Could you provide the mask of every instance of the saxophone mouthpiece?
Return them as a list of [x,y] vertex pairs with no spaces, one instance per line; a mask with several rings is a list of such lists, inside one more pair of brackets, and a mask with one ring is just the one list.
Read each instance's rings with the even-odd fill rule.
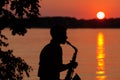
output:
[[70,45],[71,43],[68,41],[65,42]]

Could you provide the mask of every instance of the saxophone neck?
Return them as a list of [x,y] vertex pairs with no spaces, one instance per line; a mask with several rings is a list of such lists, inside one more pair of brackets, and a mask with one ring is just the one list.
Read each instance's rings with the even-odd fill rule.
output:
[[72,47],[75,51],[76,54],[78,51],[76,47],[72,45],[69,41],[66,41],[66,43]]

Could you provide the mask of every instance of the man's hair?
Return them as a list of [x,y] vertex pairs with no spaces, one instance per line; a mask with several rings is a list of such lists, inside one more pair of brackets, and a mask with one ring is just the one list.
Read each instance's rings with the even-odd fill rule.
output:
[[53,38],[61,36],[62,34],[66,32],[67,28],[65,26],[61,25],[55,25],[51,27],[50,32],[50,33]]

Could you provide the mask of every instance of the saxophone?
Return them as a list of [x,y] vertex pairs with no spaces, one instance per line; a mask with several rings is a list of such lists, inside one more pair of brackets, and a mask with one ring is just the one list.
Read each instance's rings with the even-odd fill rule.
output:
[[[65,78],[65,80],[81,80],[79,76],[77,74],[72,78],[74,70],[74,68],[69,68],[67,72],[67,74]],[[72,60],[69,62],[75,62],[76,61],[77,53],[78,51],[76,47],[72,45],[69,41],[66,41],[66,43],[72,47],[75,51],[72,57]]]

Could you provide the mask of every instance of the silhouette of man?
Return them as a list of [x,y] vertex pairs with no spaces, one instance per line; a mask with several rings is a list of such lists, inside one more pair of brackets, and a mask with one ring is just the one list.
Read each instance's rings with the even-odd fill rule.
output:
[[64,26],[56,25],[57,26],[53,26],[50,30],[50,33],[52,37],[52,39],[49,44],[46,45],[41,52],[40,57],[39,68],[38,73],[38,77],[40,77],[40,80],[60,80],[60,72],[66,70],[71,67],[75,68],[77,67],[77,63],[76,62],[72,63],[64,64],[62,62],[62,49],[60,45],[61,44],[65,44],[66,42],[67,37],[66,34],[66,30],[67,30]]

